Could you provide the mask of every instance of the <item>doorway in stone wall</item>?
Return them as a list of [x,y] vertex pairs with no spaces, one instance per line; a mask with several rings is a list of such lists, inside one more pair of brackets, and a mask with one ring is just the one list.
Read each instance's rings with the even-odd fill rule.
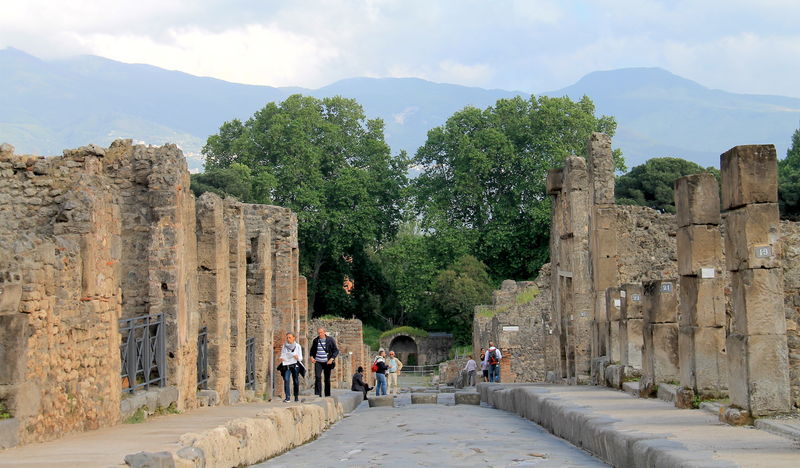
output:
[[396,337],[391,341],[387,354],[390,350],[394,351],[404,365],[414,366],[418,364],[418,348],[416,342],[409,336],[402,335]]

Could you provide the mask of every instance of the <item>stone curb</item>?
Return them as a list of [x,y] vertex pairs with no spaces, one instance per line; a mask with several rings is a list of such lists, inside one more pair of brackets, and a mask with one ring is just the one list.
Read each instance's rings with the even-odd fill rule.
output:
[[411,404],[436,404],[438,399],[438,395],[434,393],[412,393],[411,396]]
[[793,440],[800,443],[800,421],[796,420],[792,420],[793,424],[790,424],[785,421],[774,419],[757,419],[754,426],[758,429]]
[[361,392],[346,392],[333,398],[321,398],[314,401],[282,407],[269,408],[260,412],[254,418],[236,418],[221,426],[199,433],[186,433],[180,437],[178,447],[169,452],[140,452],[125,456],[125,463],[132,468],[174,467],[179,468],[199,467],[210,468],[216,467],[247,466],[269,459],[316,438],[329,427],[343,417],[345,408],[356,408],[363,398]]
[[679,442],[666,439],[658,435],[625,431],[615,428],[616,420],[607,416],[594,413],[590,408],[577,406],[574,402],[565,401],[552,394],[546,388],[525,386],[507,387],[501,384],[480,384],[478,389],[481,396],[481,401],[491,404],[496,408],[506,410],[533,421],[555,435],[590,452],[595,456],[616,467],[688,467],[692,466],[713,467],[731,467],[735,465],[723,460],[714,460],[712,452],[703,452],[691,451]]

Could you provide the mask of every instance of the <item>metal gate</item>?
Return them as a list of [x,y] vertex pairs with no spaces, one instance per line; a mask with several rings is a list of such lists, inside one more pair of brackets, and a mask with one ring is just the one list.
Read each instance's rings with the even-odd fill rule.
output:
[[197,347],[197,389],[208,389],[208,334],[207,327],[203,327],[198,334]]
[[122,388],[123,393],[131,393],[140,388],[149,389],[150,385],[162,387],[166,384],[165,326],[162,314],[154,314],[119,320],[119,328],[122,338],[120,348]]
[[246,388],[254,390],[255,388],[255,338],[251,337],[246,339],[246,371],[245,380]]

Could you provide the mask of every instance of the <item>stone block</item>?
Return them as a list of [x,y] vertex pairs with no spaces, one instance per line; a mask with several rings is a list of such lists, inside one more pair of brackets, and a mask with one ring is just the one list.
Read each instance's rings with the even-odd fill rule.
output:
[[156,390],[158,391],[157,401],[157,406],[164,408],[167,408],[170,404],[175,403],[177,404],[179,397],[179,393],[177,387],[173,386],[167,386]]
[[726,322],[726,309],[723,279],[718,276],[714,278],[704,278],[692,276],[681,276],[679,282],[680,299],[679,310],[679,322],[681,326],[698,327],[709,327],[724,326]]
[[643,303],[642,294],[642,284],[627,283],[629,284],[623,284],[620,289],[621,303],[620,314],[622,319],[637,319],[643,317],[642,307]]
[[786,330],[783,291],[783,274],[782,269],[748,269],[731,273],[731,281],[733,292],[733,314],[731,326],[732,334],[752,335],[785,334]]
[[703,398],[721,398],[727,396],[728,378],[728,359],[726,349],[726,332],[724,327],[699,327],[693,329],[694,367],[694,391]]
[[456,392],[455,395],[455,404],[457,405],[461,404],[476,405],[480,405],[480,394],[471,392]]
[[19,418],[9,418],[11,419],[0,420],[0,449],[6,449],[17,446],[19,443]]
[[719,419],[721,422],[736,426],[749,425],[753,425],[753,419],[748,411],[740,408],[732,407],[727,407],[720,411]]
[[740,207],[744,205],[758,203],[777,203],[778,199],[777,180],[777,155],[774,145],[740,145],[732,148],[721,155],[720,165],[721,169],[722,209],[727,210]]
[[725,218],[726,229],[725,246],[725,257],[727,270],[733,271],[751,268],[779,268],[781,264],[782,246],[780,235],[779,207],[777,203],[767,203],[763,204],[749,205],[728,212]]
[[[569,193],[578,192],[584,192],[588,194],[589,179],[585,159],[577,156],[569,156],[564,160],[563,173],[563,189]],[[582,209],[587,210],[589,206],[588,200],[584,200]],[[570,208],[576,208],[574,205]]]
[[617,321],[621,319],[621,315],[620,312],[621,306],[620,289],[615,287],[611,287],[606,289],[605,293],[606,301],[606,307],[607,319],[610,321]]
[[197,396],[198,400],[202,402],[200,406],[215,406],[219,404],[220,400],[219,393],[215,390],[208,389],[204,389],[197,392]]
[[609,329],[608,340],[608,356],[612,362],[621,363],[622,359],[620,344],[621,340],[620,325],[621,322],[618,320],[609,322],[608,329]]
[[693,390],[684,386],[681,386],[676,389],[674,403],[677,408],[686,409],[690,409],[693,407],[694,397],[695,395]]
[[754,418],[789,412],[790,406],[790,391],[788,369],[788,349],[785,335],[762,335],[746,336],[733,334],[726,339],[729,367],[729,392],[732,405],[747,410]]
[[627,361],[623,364],[641,369],[642,365],[643,333],[644,323],[642,319],[630,319],[626,321],[627,353]]
[[720,207],[719,186],[714,175],[710,173],[702,173],[682,177],[676,180],[674,186],[674,196],[677,213],[676,219],[678,227],[682,227],[697,224],[719,225],[721,220],[720,215]]
[[688,326],[680,326],[678,338],[679,364],[679,382],[682,387],[695,388],[695,359],[694,336],[694,327]]
[[368,397],[368,401],[369,407],[394,407],[394,397],[390,395],[383,395],[381,396],[374,396]]
[[20,283],[0,282],[0,315],[16,314],[19,310],[19,305],[22,291],[22,287]]
[[653,343],[653,373],[656,383],[675,381],[679,380],[678,328],[676,323],[657,323],[652,325]]
[[648,281],[643,284],[644,299],[643,310],[645,322],[654,323],[672,323],[677,322],[678,306],[678,284],[676,280],[670,279]]
[[411,395],[411,404],[436,404],[438,400],[438,395],[434,393],[416,393]]
[[723,266],[722,240],[718,226],[702,225],[690,225],[678,228],[676,238],[678,258],[678,269],[680,275],[696,275],[701,276],[701,269],[713,269],[715,277],[720,274]]
[[19,382],[25,369],[26,358],[27,354],[25,351],[28,339],[28,329],[29,315],[16,313],[12,315],[0,315],[0,385],[11,385]]
[[611,137],[602,133],[595,132],[590,136],[587,147],[589,172],[590,179],[594,200],[594,204],[615,204],[614,192],[615,186],[614,166],[611,147]]
[[563,181],[563,171],[561,168],[549,170],[547,175],[546,182],[546,189],[548,194],[553,195],[557,195],[561,192]]
[[625,366],[621,365],[610,365],[605,368],[605,379],[606,385],[612,388],[621,389],[624,380],[625,374]]
[[126,455],[124,458],[125,463],[131,468],[175,468],[175,462],[171,453],[166,451],[160,452],[140,452],[133,454]]

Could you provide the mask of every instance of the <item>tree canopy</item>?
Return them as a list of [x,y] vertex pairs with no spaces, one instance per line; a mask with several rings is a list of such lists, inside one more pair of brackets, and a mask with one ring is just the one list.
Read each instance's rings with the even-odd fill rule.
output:
[[436,316],[440,323],[433,326],[452,332],[457,343],[466,345],[470,342],[474,306],[488,303],[491,299],[493,287],[485,265],[472,255],[465,255],[458,259],[446,269],[439,272],[434,281],[432,291],[432,304],[436,310]]
[[787,152],[786,158],[778,161],[779,190],[781,211],[783,216],[793,219],[800,219],[800,128],[793,133],[790,147]]
[[370,277],[372,265],[364,250],[393,238],[399,224],[406,197],[405,191],[408,159],[404,153],[392,158],[384,137],[384,125],[380,119],[368,120],[362,108],[355,100],[338,97],[319,99],[294,94],[281,103],[269,103],[245,122],[234,120],[224,123],[217,134],[210,136],[203,150],[206,160],[206,173],[193,178],[193,190],[200,191],[212,189],[234,195],[247,202],[273,203],[290,208],[298,214],[302,271],[309,279],[309,308],[341,315],[358,313],[356,301],[342,289],[342,278],[348,277],[355,282],[357,294],[367,294],[363,287],[368,284],[381,288],[384,282],[381,278]]
[[667,213],[675,213],[674,196],[674,182],[677,178],[693,174],[708,172],[715,174],[718,180],[720,176],[718,169],[712,167],[704,168],[696,163],[679,158],[669,157],[653,158],[640,165],[633,168],[627,173],[618,177],[616,183],[615,196],[617,203],[621,204],[646,206]]
[[[444,125],[430,130],[425,145],[418,150],[414,162],[422,168],[422,174],[413,181],[416,208],[423,230],[434,238],[437,255],[447,262],[466,254],[472,254],[485,263],[494,279],[515,278],[532,278],[548,258],[550,202],[545,192],[546,173],[571,154],[584,155],[589,134],[598,131],[614,135],[616,123],[611,116],[596,117],[594,105],[587,96],[576,102],[567,98],[533,97],[527,100],[519,97],[499,100],[495,106],[484,110],[468,107],[452,115]],[[619,151],[614,151],[618,168],[625,168]]]

